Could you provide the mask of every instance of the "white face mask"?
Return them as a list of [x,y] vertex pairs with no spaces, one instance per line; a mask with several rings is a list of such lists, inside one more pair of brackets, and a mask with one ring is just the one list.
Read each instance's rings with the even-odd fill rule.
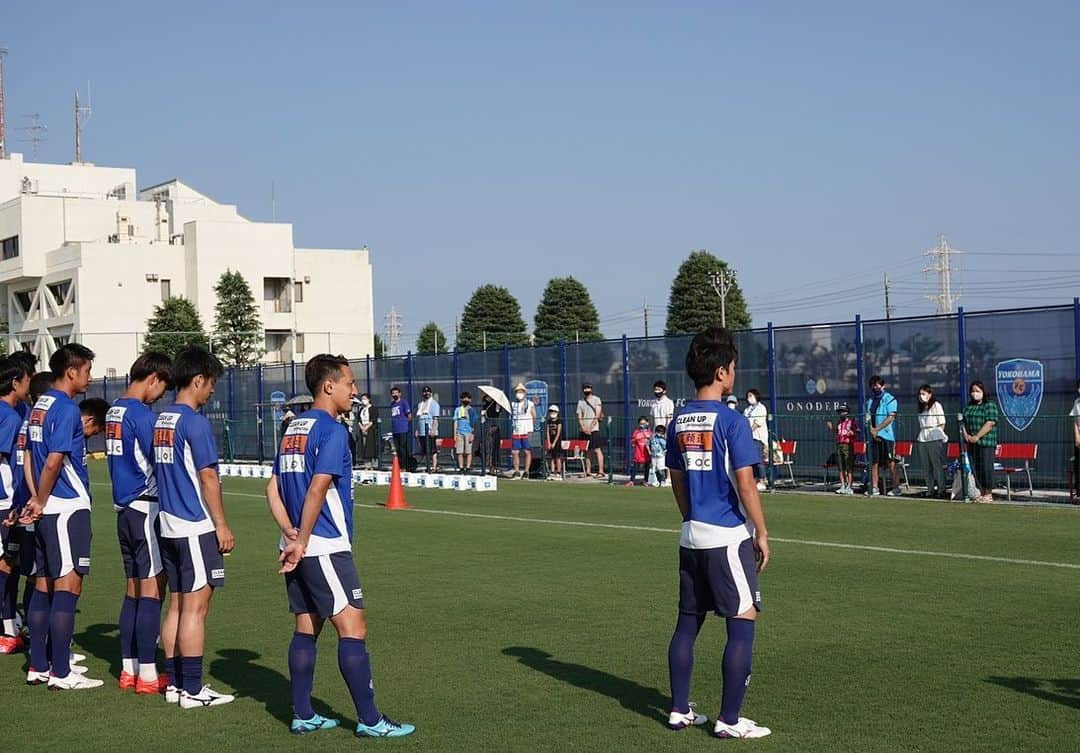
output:
[[748,395],[746,399],[748,404],[750,405],[754,405],[758,402],[756,397],[752,395]]
[[982,392],[977,390],[973,390],[970,394],[972,399],[977,402],[981,402],[984,396]]
[[522,392],[516,392],[515,395],[517,400],[523,400],[525,397],[526,393]]

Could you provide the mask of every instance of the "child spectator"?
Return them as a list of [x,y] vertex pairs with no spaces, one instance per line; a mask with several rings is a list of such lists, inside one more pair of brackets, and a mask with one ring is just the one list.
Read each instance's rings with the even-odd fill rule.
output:
[[667,442],[666,441],[666,426],[658,423],[649,441],[649,446],[651,457],[651,473],[654,479],[652,486],[668,486],[665,459]]
[[650,452],[649,445],[652,434],[649,428],[649,420],[647,416],[640,416],[638,427],[632,434],[631,438],[632,456],[632,462],[630,479],[625,486],[634,486],[637,473],[641,473],[643,486],[646,482],[650,460]]
[[562,480],[564,471],[564,452],[562,448],[563,434],[563,423],[560,417],[560,407],[556,404],[550,404],[545,427],[545,446],[548,458],[548,480]]
[[835,493],[843,495],[853,495],[854,444],[858,431],[857,423],[850,416],[849,407],[845,404],[841,404],[838,408],[838,420],[834,428],[832,422],[826,422],[829,431],[835,431],[836,439],[836,457],[840,480],[840,487]]

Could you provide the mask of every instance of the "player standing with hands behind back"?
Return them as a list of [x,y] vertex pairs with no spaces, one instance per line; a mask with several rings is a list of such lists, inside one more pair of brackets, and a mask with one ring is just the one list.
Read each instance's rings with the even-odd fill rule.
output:
[[359,737],[405,737],[415,731],[414,725],[397,723],[379,712],[375,704],[370,662],[366,646],[367,629],[362,590],[352,554],[353,514],[350,459],[346,431],[336,417],[350,410],[356,389],[353,373],[346,357],[323,354],[314,357],[305,365],[305,381],[314,399],[312,408],[294,419],[281,442],[272,477],[266,489],[270,511],[282,532],[280,561],[291,613],[295,614],[295,629],[288,653],[294,715],[290,732],[303,734],[336,727],[339,722],[314,713],[311,703],[318,637],[327,618],[338,633],[338,665],[354,702],[359,719],[355,734]]
[[668,654],[672,701],[668,724],[674,730],[708,722],[690,708],[689,699],[694,643],[709,610],[726,619],[728,639],[722,662],[723,685],[722,704],[713,735],[724,738],[757,738],[771,734],[769,729],[739,715],[750,677],[755,623],[761,601],[757,575],[769,562],[767,531],[752,467],[761,460],[746,419],[725,407],[721,401],[733,390],[737,352],[730,331],[715,326],[694,337],[686,359],[686,370],[696,386],[696,397],[678,410],[668,430],[667,465],[677,506],[681,512],[679,616]]

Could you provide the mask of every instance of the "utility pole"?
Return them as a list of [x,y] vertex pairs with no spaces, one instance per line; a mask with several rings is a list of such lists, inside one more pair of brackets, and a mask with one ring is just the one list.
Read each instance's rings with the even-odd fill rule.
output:
[[890,303],[890,283],[886,272],[883,279],[884,291],[884,307],[886,320],[890,320],[894,311],[894,310]]
[[644,331],[644,337],[647,339],[649,336],[648,309],[647,301],[643,307]]
[[6,155],[5,148],[5,120],[3,62],[8,50],[6,47],[0,46],[0,159]]
[[75,149],[75,163],[82,163],[82,131],[86,121],[91,116],[92,112],[89,102],[89,82],[88,85],[88,103],[81,106],[78,91],[75,92],[74,103]]
[[16,129],[25,135],[19,141],[30,143],[32,159],[37,160],[39,153],[39,144],[47,140],[48,127],[40,121],[40,113],[34,113],[23,116],[30,119],[31,125]]
[[727,296],[735,284],[736,274],[734,270],[724,269],[712,272],[709,276],[710,283],[716,293],[720,297],[721,305],[721,325],[726,328],[726,300]]
[[388,313],[384,319],[384,325],[387,338],[387,343],[388,355],[397,355],[399,352],[399,343],[402,325],[402,319],[395,307],[391,307]]
[[938,290],[936,295],[928,295],[927,299],[936,302],[936,314],[948,314],[953,312],[960,297],[959,291],[954,292],[953,285],[953,275],[956,270],[953,266],[953,257],[964,252],[950,247],[945,236],[941,234],[937,246],[926,251],[924,255],[929,259],[923,273],[936,273],[938,278]]

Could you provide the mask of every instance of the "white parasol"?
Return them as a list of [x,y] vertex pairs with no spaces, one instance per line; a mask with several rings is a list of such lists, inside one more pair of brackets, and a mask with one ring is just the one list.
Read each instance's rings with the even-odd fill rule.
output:
[[499,388],[489,385],[481,385],[477,387],[481,393],[488,396],[508,413],[511,412],[510,402],[506,394]]

